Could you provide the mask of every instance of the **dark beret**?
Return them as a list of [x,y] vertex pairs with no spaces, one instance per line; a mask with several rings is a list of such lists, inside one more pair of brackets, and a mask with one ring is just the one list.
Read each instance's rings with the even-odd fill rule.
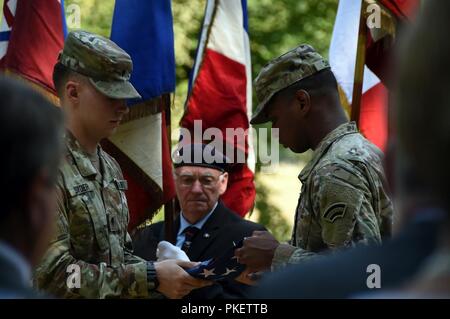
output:
[[210,168],[218,170],[224,172],[229,170],[231,160],[227,157],[213,145],[209,144],[191,143],[193,144],[188,144],[182,145],[175,151],[173,155],[173,159],[174,167],[176,168],[184,166],[197,166]]

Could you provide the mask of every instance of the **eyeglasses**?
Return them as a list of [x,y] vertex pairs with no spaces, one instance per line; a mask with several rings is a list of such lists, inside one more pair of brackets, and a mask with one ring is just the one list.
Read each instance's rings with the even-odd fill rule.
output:
[[181,186],[189,188],[192,187],[197,180],[199,181],[203,188],[213,188],[223,177],[224,173],[223,173],[218,176],[206,175],[197,176],[193,175],[183,175],[175,174],[177,180]]

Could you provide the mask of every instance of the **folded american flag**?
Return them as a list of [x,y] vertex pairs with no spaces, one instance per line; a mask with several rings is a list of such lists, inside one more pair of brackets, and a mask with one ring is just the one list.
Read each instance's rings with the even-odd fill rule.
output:
[[196,278],[209,280],[216,281],[231,280],[239,276],[245,269],[245,265],[239,263],[234,253],[235,249],[242,247],[243,242],[242,240],[237,243],[233,242],[229,250],[226,251],[226,253],[218,257],[210,259],[206,261],[201,262],[198,266],[186,270],[190,275]]

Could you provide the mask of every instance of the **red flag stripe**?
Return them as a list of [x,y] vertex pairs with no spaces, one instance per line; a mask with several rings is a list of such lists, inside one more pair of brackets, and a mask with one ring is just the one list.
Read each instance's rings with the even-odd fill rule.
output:
[[388,126],[387,121],[388,91],[382,83],[379,83],[364,93],[362,97],[362,102],[359,121],[359,127],[363,135],[382,150],[386,150],[387,136],[387,132]]
[[53,69],[57,61],[58,54],[62,48],[64,42],[63,23],[61,5],[58,1],[40,0],[35,0],[31,1],[18,1],[14,19],[14,25],[11,32],[7,52],[3,60],[2,68],[7,69],[43,87],[49,91],[55,93],[52,77]]

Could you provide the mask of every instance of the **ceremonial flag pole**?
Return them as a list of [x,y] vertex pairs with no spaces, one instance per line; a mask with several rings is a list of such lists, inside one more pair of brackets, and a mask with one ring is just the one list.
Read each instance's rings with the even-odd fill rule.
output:
[[362,94],[363,90],[363,85],[365,64],[366,48],[367,33],[366,22],[364,12],[366,9],[365,0],[359,0],[362,1],[360,16],[358,36],[357,51],[356,59],[354,80],[353,89],[353,94],[351,106],[351,120],[356,122],[359,128],[359,126]]
[[[176,239],[174,229],[174,219],[176,214],[175,205],[176,197],[167,201],[164,205],[164,216],[165,236],[165,240],[175,245],[176,243]],[[166,132],[168,143],[166,144],[171,145],[171,110],[170,105],[171,107],[170,95],[167,94],[163,96],[163,103],[165,107],[165,114]]]

